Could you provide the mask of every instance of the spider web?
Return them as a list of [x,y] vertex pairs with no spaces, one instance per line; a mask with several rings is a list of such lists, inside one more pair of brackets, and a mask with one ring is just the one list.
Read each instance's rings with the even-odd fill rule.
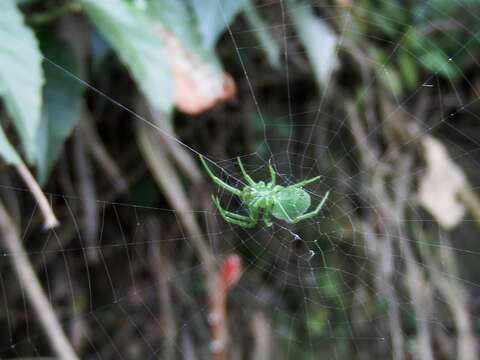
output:
[[[164,349],[169,346],[178,358],[210,358],[209,311],[204,289],[197,287],[202,281],[202,265],[193,260],[196,251],[192,243],[199,240],[207,243],[218,266],[229,253],[241,254],[244,264],[242,277],[229,297],[229,330],[231,347],[246,358],[255,358],[246,344],[254,337],[255,349],[264,349],[263,358],[369,358],[373,356],[402,359],[407,355],[426,359],[443,337],[462,340],[458,319],[465,315],[473,328],[478,319],[475,314],[478,289],[476,264],[479,254],[474,220],[467,214],[453,232],[442,230],[435,219],[419,207],[414,193],[425,166],[405,160],[404,172],[381,177],[382,165],[396,169],[394,158],[411,150],[411,145],[427,136],[435,136],[446,145],[454,162],[467,168],[473,190],[478,190],[476,185],[478,134],[465,117],[477,120],[478,85],[471,81],[472,74],[460,73],[461,84],[432,70],[401,96],[393,96],[393,105],[359,137],[352,127],[352,116],[332,105],[342,67],[329,75],[312,103],[303,102],[304,93],[314,91],[315,84],[292,78],[299,56],[303,56],[286,1],[263,2],[259,9],[280,14],[272,28],[280,34],[284,62],[276,77],[284,77],[284,99],[269,99],[253,64],[245,60],[262,52],[261,46],[243,45],[253,28],[228,27],[225,39],[236,59],[241,101],[252,103],[248,121],[252,135],[261,145],[240,153],[233,151],[223,158],[196,149],[158,128],[158,135],[183,144],[189,151],[203,154],[213,161],[212,169],[227,182],[239,188],[244,185],[235,157],[241,157],[247,171],[256,181],[268,179],[268,163],[274,164],[280,184],[289,185],[320,174],[323,180],[307,187],[314,207],[328,190],[332,192],[320,214],[292,226],[276,220],[271,228],[261,222],[251,231],[224,222],[211,204],[209,210],[196,204],[194,213],[205,225],[198,240],[187,233],[177,210],[127,202],[115,202],[100,198],[95,200],[101,228],[96,244],[86,243],[82,230],[81,198],[65,194],[49,193],[52,206],[63,219],[61,227],[41,233],[36,208],[24,189],[3,185],[4,191],[20,194],[31,211],[21,238],[28,243],[28,254],[55,310],[73,343],[89,358],[169,358]],[[4,252],[1,263],[0,289],[3,307],[0,318],[4,328],[2,357],[43,356],[51,352],[21,287],[7,288],[14,276],[10,269],[12,253]],[[388,74],[388,70],[404,49],[405,34],[419,23],[427,27],[437,25],[421,14],[422,22],[402,23],[402,33],[373,39],[389,48],[386,58],[380,62],[373,55],[362,60],[374,66],[354,104],[362,107],[377,91],[378,84]],[[339,24],[337,55],[343,60],[356,54],[344,43],[351,38],[370,39],[373,35],[354,28],[349,16],[362,10],[373,16],[372,10],[355,3],[349,8],[312,3],[320,19]],[[446,16],[446,21],[471,35],[467,43],[456,42],[456,49],[439,49],[450,64],[466,57],[475,71],[480,67],[470,47],[478,37],[461,20]],[[404,117],[419,127],[414,136],[384,145],[380,139],[387,125]],[[211,187],[225,209],[246,215],[246,210],[233,194]],[[363,146],[377,143],[377,165],[367,170],[361,156],[368,156]],[[423,93],[430,93],[429,116],[417,116],[414,106]],[[165,295],[178,299],[174,322],[165,318]],[[403,218],[396,219],[390,199],[403,203]],[[423,8],[438,14],[444,13],[436,1],[427,1]],[[411,183],[404,199],[395,179]],[[99,90],[94,96],[107,98],[127,113],[131,111]],[[169,260],[178,252],[189,254],[173,266]],[[479,21],[467,2],[454,2]],[[379,12],[386,25],[399,23]],[[457,350],[438,350],[457,358]],[[399,11],[408,13],[412,10],[395,3]],[[417,65],[422,61],[418,55],[409,53]],[[133,121],[147,121],[135,114]],[[332,17],[332,9],[342,10]]]

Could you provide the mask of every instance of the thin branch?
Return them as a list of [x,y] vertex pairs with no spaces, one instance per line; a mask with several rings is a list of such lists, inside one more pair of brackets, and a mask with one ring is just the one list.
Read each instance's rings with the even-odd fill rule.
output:
[[171,290],[171,283],[173,269],[170,260],[169,254],[164,254],[165,250],[157,240],[161,235],[161,227],[158,221],[153,218],[149,218],[146,223],[146,227],[149,238],[149,254],[150,270],[155,279],[158,286],[159,316],[159,321],[164,340],[163,344],[163,349],[160,358],[168,359],[172,359],[175,352],[175,341],[178,331],[176,323],[175,307],[173,301]]
[[144,157],[146,163],[158,185],[163,191],[166,197],[173,207],[178,213],[181,221],[184,226],[192,244],[199,256],[204,271],[208,279],[210,287],[214,290],[214,272],[214,258],[209,248],[204,242],[201,230],[192,210],[189,199],[183,187],[180,179],[174,169],[166,154],[166,150],[158,140],[158,136],[143,125],[139,125],[137,136],[139,147]]
[[[189,180],[195,183],[200,183],[203,179],[202,173],[190,153],[186,151],[184,147],[179,145],[178,143],[166,140],[162,137],[159,137],[159,141],[163,143],[164,147],[170,154],[171,159],[176,162],[179,168]],[[139,108],[140,107],[142,111],[148,112],[155,124],[163,130],[173,135],[174,131],[171,123],[164,114],[150,106],[145,110],[141,108],[143,106],[140,102]]]
[[21,220],[21,212],[19,203],[19,199],[15,191],[11,191],[12,187],[13,189],[12,178],[8,170],[9,165],[2,162],[0,165],[0,182],[3,186],[0,189],[1,198],[4,200],[6,207],[10,213],[12,218],[15,223],[19,224]]
[[46,229],[50,229],[59,225],[59,223],[47,199],[33,176],[30,172],[24,163],[16,166],[17,171],[27,185],[38,204],[41,212],[44,218],[44,225]]
[[37,316],[44,330],[53,349],[60,359],[74,360],[79,359],[64,332],[44,291],[34,271],[31,263],[22,244],[16,227],[7,211],[2,203],[0,203],[0,236],[11,260],[13,267],[21,285],[24,289],[27,297]]
[[94,177],[92,171],[86,152],[85,145],[83,141],[83,134],[75,130],[73,138],[73,148],[75,161],[74,165],[77,178],[78,190],[84,216],[83,221],[84,226],[82,232],[89,247],[88,252],[88,256],[91,261],[95,262],[99,260],[98,250],[96,246],[99,226],[98,219],[98,210],[96,202],[96,193]]
[[479,227],[480,225],[480,200],[478,195],[469,184],[459,192],[458,196],[460,200],[470,212]]
[[83,119],[80,123],[79,129],[83,134],[83,138],[86,143],[89,152],[97,162],[105,173],[112,181],[114,186],[120,191],[126,190],[127,186],[127,182],[116,163],[108,152],[105,146],[91,123],[90,114],[84,109]]
[[252,356],[251,358],[255,360],[267,359],[271,359],[273,351],[272,347],[273,343],[272,338],[272,327],[270,323],[267,314],[261,309],[257,309],[252,315],[250,321],[250,325],[253,336],[255,340],[253,345]]

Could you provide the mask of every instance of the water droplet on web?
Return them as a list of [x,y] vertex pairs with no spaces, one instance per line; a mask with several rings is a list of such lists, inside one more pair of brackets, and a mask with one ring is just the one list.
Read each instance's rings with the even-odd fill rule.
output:
[[311,250],[308,251],[308,252],[301,256],[301,258],[308,262],[316,255],[315,251]]
[[302,237],[295,233],[291,230],[287,228],[285,228],[281,227],[284,229],[288,231],[292,236],[293,237],[292,242],[301,241],[303,242],[304,241]]

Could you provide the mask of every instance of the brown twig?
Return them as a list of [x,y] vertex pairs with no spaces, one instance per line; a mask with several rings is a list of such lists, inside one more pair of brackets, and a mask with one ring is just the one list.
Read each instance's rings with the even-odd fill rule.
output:
[[251,325],[253,337],[255,340],[251,358],[254,360],[271,359],[272,357],[272,329],[265,311],[259,309],[254,312],[251,316]]
[[439,246],[437,247],[439,254],[432,253],[431,248],[423,247],[424,242],[420,242],[420,251],[430,270],[432,281],[446,300],[448,306],[452,315],[457,331],[457,359],[462,360],[473,360],[478,358],[477,341],[474,334],[473,324],[468,311],[468,294],[458,280],[458,271],[452,251],[452,247],[447,238],[441,236]]
[[469,183],[457,194],[460,200],[470,212],[476,222],[477,226],[480,226],[480,199],[476,192],[475,192],[472,187]]
[[391,117],[384,127],[385,137],[389,146],[382,158],[390,164],[392,169],[391,174],[393,179],[391,183],[392,191],[387,190],[388,179],[384,178],[383,185],[377,185],[379,199],[378,207],[385,219],[390,233],[395,235],[396,244],[403,258],[406,274],[404,282],[409,294],[414,312],[419,346],[418,353],[421,358],[427,360],[433,360],[432,337],[429,322],[432,305],[432,287],[417,261],[410,241],[403,228],[406,214],[406,204],[411,195],[411,178],[403,175],[412,172],[414,150],[400,152],[398,148],[403,144],[403,138],[397,134],[407,132],[392,125],[403,121],[392,108],[391,104],[387,98],[383,98],[382,107],[386,118]]
[[161,330],[163,332],[164,343],[162,352],[160,358],[172,359],[175,352],[175,342],[177,331],[175,312],[171,291],[172,266],[168,259],[168,255],[164,254],[158,241],[161,237],[161,228],[159,223],[153,218],[149,218],[146,224],[147,233],[150,241],[149,250],[150,270],[157,281],[158,287],[158,295]]
[[241,261],[238,255],[233,254],[227,257],[222,264],[216,278],[214,291],[210,295],[210,311],[208,317],[208,321],[210,325],[212,336],[211,347],[212,355],[214,360],[222,360],[226,359],[228,336],[227,307],[227,299],[228,293],[231,288],[237,281],[240,275],[241,267]]
[[21,285],[25,290],[27,298],[34,310],[44,330],[53,349],[59,358],[69,360],[74,360],[78,358],[73,348],[68,340],[40,283],[34,271],[31,263],[21,242],[17,229],[2,203],[0,203],[0,228],[1,238],[11,260],[13,267]]
[[375,275],[375,285],[380,297],[385,300],[388,305],[388,328],[390,333],[392,344],[392,359],[399,360],[405,359],[404,348],[405,350],[405,340],[402,330],[400,313],[398,296],[393,285],[394,265],[392,262],[393,257],[392,241],[391,237],[386,234],[381,236],[374,231],[372,224],[363,221],[361,224],[364,239],[367,245],[367,249],[378,265],[374,267]]
[[181,182],[166,155],[165,149],[161,145],[158,140],[158,135],[145,125],[139,124],[137,138],[141,152],[143,153],[147,165],[151,171],[154,178],[162,189],[169,202],[178,213],[181,220],[188,234],[193,245],[197,251],[205,271],[210,274],[214,273],[213,269],[214,259],[210,251],[202,239],[202,233],[189,202],[188,198],[182,186]]
[[15,166],[19,174],[22,178],[36,200],[39,206],[39,208],[44,218],[44,225],[46,229],[50,229],[57,226],[59,223],[49,203],[37,182],[26,166],[24,163]]
[[78,189],[80,196],[80,200],[84,214],[83,223],[84,224],[82,233],[89,248],[87,253],[90,260],[95,262],[98,261],[98,250],[96,246],[98,230],[98,211],[96,201],[95,183],[92,175],[92,171],[86,153],[82,135],[79,131],[75,131],[74,134],[73,139],[76,177],[78,182]]
[[[377,261],[379,265],[375,266],[376,278],[376,287],[383,298],[388,304],[388,326],[392,340],[392,358],[396,360],[401,360],[405,359],[405,341],[402,329],[398,297],[393,285],[394,265],[394,244],[389,229],[383,229],[387,225],[380,221],[375,221],[376,218],[385,216],[387,214],[380,215],[376,213],[371,215],[371,223],[366,221],[362,221],[363,235],[369,252]],[[361,122],[361,118],[356,107],[352,101],[348,101],[347,105],[348,119],[351,132],[359,150],[359,155],[363,165],[369,172],[370,176],[365,180],[367,188],[371,190],[366,195],[371,197],[373,202],[379,204],[376,208],[382,214],[382,209],[388,209],[388,205],[384,208],[381,206],[389,199],[384,199],[385,195],[385,178],[387,171],[387,166],[379,161],[379,154],[367,140],[365,129]],[[375,230],[378,226],[379,231]]]
[[157,134],[153,132],[144,124],[139,123],[137,133],[137,139],[140,149],[153,176],[164,193],[168,201],[177,212],[192,245],[196,251],[207,283],[208,295],[210,299],[216,292],[216,288],[215,261],[212,253],[204,241],[200,227],[195,217],[188,198],[178,176],[167,157],[166,152],[159,140]]
[[415,258],[411,243],[407,238],[408,236],[404,231],[401,225],[405,222],[405,204],[410,191],[410,177],[406,177],[401,175],[411,172],[412,156],[405,155],[397,161],[397,175],[394,186],[394,191],[395,197],[392,209],[396,210],[394,217],[396,221],[396,232],[400,250],[405,259],[406,276],[405,281],[406,286],[409,291],[412,304],[415,312],[418,331],[419,347],[418,351],[421,358],[427,360],[433,360],[432,337],[429,322],[429,316],[431,316],[432,300],[432,287]]
[[[110,155],[96,132],[92,126],[90,116],[87,112],[83,116],[83,121],[80,122],[79,129],[82,132],[84,140],[88,146],[88,150],[92,156],[104,171],[106,175],[110,178],[115,188],[119,191],[124,191],[127,187],[127,182],[116,163]],[[88,110],[84,110],[85,113]]]
[[0,193],[5,202],[6,207],[11,215],[12,218],[16,224],[20,224],[21,220],[21,211],[19,203],[19,199],[15,191],[12,191],[13,187],[12,180],[8,169],[9,165],[2,163],[0,165],[0,183],[3,185],[0,189]]
[[[164,137],[160,135],[159,139],[168,151],[173,161],[176,162],[179,168],[185,175],[188,179],[194,183],[199,183],[202,179],[202,174],[189,152],[187,152],[185,148],[175,141],[168,140]],[[149,106],[148,110],[154,122],[159,128],[168,133],[174,135],[171,122],[159,111]]]

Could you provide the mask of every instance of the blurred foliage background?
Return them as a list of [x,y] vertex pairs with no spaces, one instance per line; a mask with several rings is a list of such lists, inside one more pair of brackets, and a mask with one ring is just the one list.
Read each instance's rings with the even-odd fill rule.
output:
[[[0,353],[2,358],[29,358],[55,356],[64,359],[89,358],[162,359],[478,359],[480,202],[478,198],[480,133],[478,121],[480,83],[479,2],[474,0],[383,1],[365,0],[1,0],[0,5],[0,184],[0,232],[3,256],[0,262]],[[234,159],[240,155],[256,180],[267,177],[269,163],[273,163],[284,185],[321,173],[323,182],[310,190],[315,204],[329,188],[332,194],[322,215],[293,227],[282,224],[246,231],[223,222],[212,205],[209,194],[217,192],[198,165],[198,153],[208,156],[216,173],[238,187],[239,171]],[[226,208],[242,212],[241,203],[230,195],[220,193]]]

